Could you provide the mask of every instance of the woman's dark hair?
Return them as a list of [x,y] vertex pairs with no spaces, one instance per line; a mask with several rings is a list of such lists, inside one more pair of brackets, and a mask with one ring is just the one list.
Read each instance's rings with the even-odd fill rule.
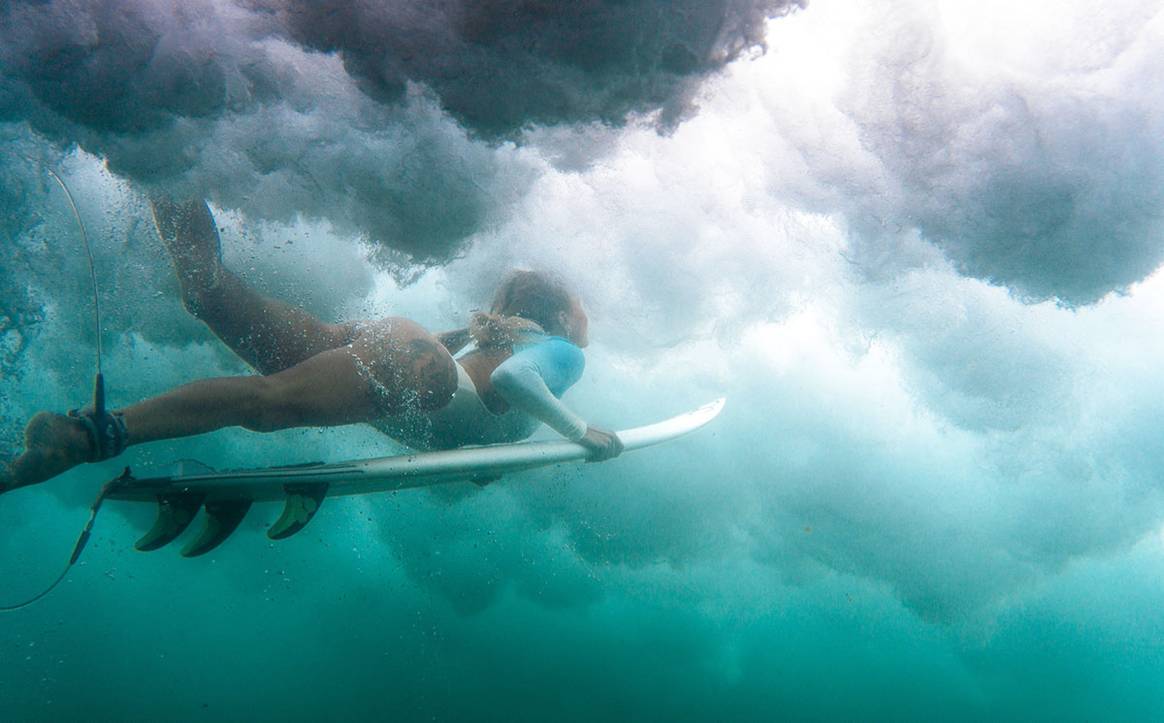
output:
[[495,295],[490,312],[502,316],[516,316],[535,322],[548,334],[565,336],[566,331],[560,317],[563,312],[570,314],[574,297],[561,280],[543,272],[524,270],[517,270],[510,273],[501,283]]

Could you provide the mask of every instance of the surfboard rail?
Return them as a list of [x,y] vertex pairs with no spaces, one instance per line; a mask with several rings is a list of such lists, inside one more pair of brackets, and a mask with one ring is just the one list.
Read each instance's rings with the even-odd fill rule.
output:
[[[136,543],[137,550],[157,550],[183,534],[200,507],[206,511],[206,525],[201,534],[181,551],[184,556],[198,556],[215,548],[234,532],[253,502],[285,500],[284,512],[267,533],[273,539],[284,539],[304,528],[327,497],[376,493],[462,481],[486,484],[507,474],[565,463],[586,462],[590,451],[580,444],[563,440],[492,445],[329,463],[315,463],[256,469],[216,470],[190,460],[178,461],[176,474],[138,479],[128,469],[108,486],[107,499],[158,504],[158,516],[152,529]],[[676,439],[707,425],[721,412],[726,400],[721,398],[693,410],[663,421],[617,432],[626,453]]]

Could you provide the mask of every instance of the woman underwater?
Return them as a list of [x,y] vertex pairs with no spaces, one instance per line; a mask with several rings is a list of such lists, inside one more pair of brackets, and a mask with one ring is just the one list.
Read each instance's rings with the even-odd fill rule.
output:
[[[7,464],[0,463],[0,492],[43,482],[80,464],[112,458],[131,445],[199,434],[231,426],[266,432],[295,427],[368,423],[413,448],[425,450],[518,441],[531,435],[541,423],[592,450],[591,460],[607,460],[623,451],[617,435],[589,426],[558,399],[582,376],[589,321],[578,299],[553,277],[533,271],[514,271],[499,285],[489,314],[475,314],[468,328],[436,335],[404,317],[328,325],[303,310],[260,295],[222,265],[219,234],[205,201],[179,202],[155,198],[152,205],[156,227],[173,260],[185,307],[261,375],[204,379],[100,416],[89,409],[62,414],[38,412],[25,429],[25,452]],[[452,356],[472,344],[472,348],[457,359]]]

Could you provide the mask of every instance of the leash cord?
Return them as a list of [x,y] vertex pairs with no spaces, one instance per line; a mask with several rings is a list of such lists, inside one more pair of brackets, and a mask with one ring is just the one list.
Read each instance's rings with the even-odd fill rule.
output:
[[[73,196],[63,179],[51,168],[46,165],[42,165],[64,193],[74,217],[79,227],[87,256],[91,282],[96,340],[96,364],[97,368],[94,389],[94,407],[98,414],[103,413],[105,399],[102,366],[103,353],[101,335],[101,317],[99,291],[94,259],[86,228],[81,217]],[[14,605],[0,605],[0,612],[11,612],[30,606],[48,595],[62,582],[71,568],[79,559],[91,535],[97,514],[109,489],[116,479],[105,484],[90,507],[89,518],[77,539],[70,558],[56,579],[47,587],[29,599]]]

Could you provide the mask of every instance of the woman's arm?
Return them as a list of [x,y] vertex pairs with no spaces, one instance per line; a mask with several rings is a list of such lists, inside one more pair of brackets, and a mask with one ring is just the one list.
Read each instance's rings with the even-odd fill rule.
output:
[[510,405],[535,417],[571,441],[579,441],[585,436],[588,426],[584,420],[574,413],[553,394],[546,381],[546,376],[558,370],[549,367],[554,361],[536,347],[515,354],[497,367],[489,378],[493,387]]
[[509,404],[535,417],[568,439],[582,444],[592,451],[592,461],[598,461],[611,458],[620,454],[624,446],[615,434],[590,426],[557,398],[580,378],[585,362],[580,350],[567,342],[551,340],[517,353],[498,366],[491,376],[491,384]]
[[447,350],[451,355],[455,355],[465,347],[470,342],[471,338],[469,327],[454,330],[441,333],[435,335],[438,340]]

